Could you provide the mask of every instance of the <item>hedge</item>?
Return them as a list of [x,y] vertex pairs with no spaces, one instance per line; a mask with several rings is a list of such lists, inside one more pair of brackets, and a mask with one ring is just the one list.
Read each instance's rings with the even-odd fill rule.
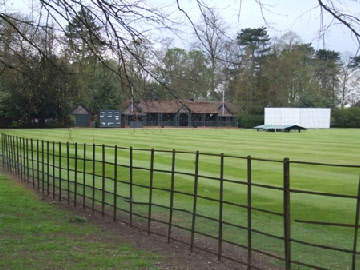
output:
[[332,110],[332,114],[331,125],[332,127],[353,128],[360,128],[360,108],[358,107],[350,107],[352,108],[340,109],[336,109]]

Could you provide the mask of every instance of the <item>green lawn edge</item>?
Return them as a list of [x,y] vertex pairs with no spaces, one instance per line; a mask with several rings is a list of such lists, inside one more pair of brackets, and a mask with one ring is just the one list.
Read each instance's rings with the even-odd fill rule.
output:
[[102,231],[96,226],[87,221],[84,217],[80,218],[74,213],[59,208],[51,202],[40,201],[36,194],[12,181],[7,177],[0,174],[0,269],[26,269],[30,268],[43,269],[53,269],[57,268],[68,269],[107,269],[111,268],[132,269],[156,269],[155,264],[163,259],[156,254],[131,248],[128,243],[121,243],[113,240],[113,235]]

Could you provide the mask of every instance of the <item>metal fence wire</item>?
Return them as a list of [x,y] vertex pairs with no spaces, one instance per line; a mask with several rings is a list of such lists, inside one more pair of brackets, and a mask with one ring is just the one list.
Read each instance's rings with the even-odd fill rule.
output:
[[[286,157],[282,161],[256,158],[207,153],[148,149],[138,149],[127,147],[47,141],[12,136],[1,133],[1,161],[3,168],[54,200],[65,201],[84,208],[89,208],[111,218],[115,221],[121,220],[130,226],[146,230],[148,234],[157,234],[166,238],[168,242],[179,241],[189,246],[190,252],[197,248],[215,254],[219,261],[226,259],[238,262],[250,269],[260,269],[253,263],[257,256],[265,256],[281,261],[285,269],[289,269],[293,266],[303,266],[313,269],[327,269],[323,266],[312,264],[294,257],[293,245],[332,251],[349,255],[350,269],[356,269],[357,255],[357,241],[359,222],[360,194],[360,180],[357,195],[338,194],[290,188],[290,163],[305,166],[324,166],[359,169],[360,166],[291,161]],[[355,201],[354,224],[333,223],[291,218],[292,205],[291,199],[294,194],[310,195],[325,198],[334,198]],[[301,240],[292,236],[293,224],[301,224],[347,228],[353,230],[352,247],[346,248]],[[281,181],[278,186],[255,182],[253,162],[281,167]],[[277,191],[283,203],[276,210],[261,208],[253,204],[254,189]],[[277,221],[276,225],[270,223],[265,226],[280,226],[276,232],[257,228],[254,224],[259,214],[273,216]],[[242,176],[237,179],[225,176],[226,164],[230,160],[241,161],[243,165]],[[210,169],[202,167],[200,159],[212,159],[219,174],[207,173]],[[260,236],[280,243],[281,248],[274,251],[265,244],[267,240],[257,240]],[[228,188],[241,190],[238,201],[227,194]],[[193,170],[178,170],[177,162],[193,164]],[[229,247],[241,250],[247,256],[237,256],[237,252],[228,252]],[[166,159],[169,166],[161,166],[156,163],[157,159]],[[197,244],[204,239],[209,240],[208,246]],[[183,232],[180,238],[175,231]],[[207,191],[208,185],[214,192]],[[238,213],[238,218],[234,218],[234,213]]]

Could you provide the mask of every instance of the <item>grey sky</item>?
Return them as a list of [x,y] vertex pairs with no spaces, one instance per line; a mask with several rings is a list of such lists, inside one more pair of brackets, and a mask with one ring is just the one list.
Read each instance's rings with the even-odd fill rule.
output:
[[[313,47],[317,49],[321,49],[325,43],[325,48],[341,52],[342,53],[348,51],[354,55],[359,47],[354,37],[346,27],[342,26],[332,26],[325,32],[323,40],[320,32],[321,26],[321,11],[316,0],[304,0],[300,1],[282,0],[270,1],[272,0],[260,0],[264,5],[262,11],[258,4],[253,0],[205,0],[209,6],[216,8],[219,14],[228,25],[229,34],[235,34],[244,28],[254,28],[266,26],[271,37],[279,37],[288,31],[292,31],[299,35],[304,43],[312,43]],[[181,7],[190,14],[193,20],[197,21],[200,15],[195,2],[190,0],[180,0]],[[340,7],[343,11],[347,11],[356,17],[360,18],[360,4],[355,1],[343,1]],[[324,12],[323,23],[325,27],[332,23],[333,18]]]
[[[316,0],[304,0],[300,1],[282,0],[260,0],[264,7],[262,11],[255,0],[203,0],[207,5],[216,9],[227,25],[228,35],[234,36],[244,28],[254,28],[267,26],[270,37],[279,37],[288,31],[292,31],[299,35],[304,43],[311,43],[314,48],[319,49],[324,47],[327,49],[338,51],[342,53],[347,52],[354,54],[357,52],[358,46],[354,37],[346,27],[342,26],[333,26],[326,30],[323,40],[319,32],[321,28],[321,11]],[[25,12],[30,10],[33,2],[36,8],[37,0],[0,0],[5,4],[6,12]],[[196,1],[192,0],[179,0],[180,5],[187,13],[195,24],[199,22],[200,14]],[[175,15],[180,15],[175,0],[149,0],[153,5],[161,7],[170,14]],[[360,5],[357,1],[345,0],[340,7],[344,12],[349,12],[356,17],[360,18]],[[181,29],[190,34],[184,35],[184,39],[190,43],[192,38],[190,27]],[[329,25],[333,18],[324,12],[324,26]],[[340,0],[334,0],[333,3],[340,3]],[[3,10],[4,5],[0,5]],[[187,46],[184,42],[183,46]]]

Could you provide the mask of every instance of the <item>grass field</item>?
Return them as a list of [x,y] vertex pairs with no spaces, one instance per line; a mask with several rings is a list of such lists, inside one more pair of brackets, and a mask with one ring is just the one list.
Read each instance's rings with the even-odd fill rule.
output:
[[[50,129],[48,130],[0,130],[8,134],[43,140],[97,144],[116,145],[126,147],[132,146],[136,148],[174,149],[181,151],[201,152],[254,157],[267,159],[282,160],[285,156],[292,160],[327,163],[359,165],[360,146],[358,142],[360,135],[360,129],[309,130],[301,133],[263,133],[250,130],[230,129],[148,129],[144,130],[116,129]],[[331,198],[301,194],[291,194],[291,205],[292,238],[351,250],[353,246],[354,229],[331,226],[323,226],[297,223],[296,219],[338,223],[354,224],[356,203],[355,199]],[[359,177],[359,169],[291,164],[291,188],[295,188],[320,192],[337,193],[356,196]],[[351,254],[343,254],[338,252],[308,247],[293,243],[293,259],[334,269],[345,269],[351,265]],[[282,163],[253,161],[253,182],[282,186]],[[253,207],[282,212],[282,192],[253,187]],[[269,233],[282,236],[282,218],[254,212],[254,228]],[[238,180],[246,180],[246,164],[244,160],[226,158],[224,178]],[[255,234],[253,238],[255,247],[278,254],[283,253],[283,242]],[[224,200],[244,204],[247,200],[245,187],[228,183],[224,187]],[[200,156],[200,174],[219,177],[219,158]],[[229,206],[224,211],[224,219],[240,225],[246,225],[246,211]],[[219,195],[218,183],[204,179],[199,179],[199,194],[218,199]],[[194,168],[193,155],[178,154],[176,161],[176,170],[192,172]],[[216,203],[205,201],[198,204],[200,213],[215,218],[219,217]],[[224,237],[245,244],[247,233],[224,227]],[[185,192],[192,188],[192,177],[176,176],[176,189]],[[155,168],[170,168],[171,156],[165,153],[155,155]],[[138,151],[134,154],[134,166],[148,166],[149,154]],[[192,199],[185,196],[177,196],[175,203],[176,207],[191,210]],[[169,179],[157,173],[154,177],[154,185],[161,187],[168,187]],[[216,234],[216,224],[206,223],[199,219],[198,223],[208,234]],[[154,198],[155,203],[164,204],[169,200],[168,195],[159,192]],[[147,191],[138,189],[136,193],[138,201],[145,200],[148,195]],[[147,183],[148,175],[140,172],[135,176],[139,183]],[[128,154],[122,151],[119,155],[119,161],[127,164]],[[127,178],[127,171],[120,172]],[[161,216],[161,209],[157,209]]]
[[85,218],[59,208],[55,205],[39,200],[34,193],[16,184],[4,176],[0,175],[0,269],[7,269],[113,269],[120,266],[126,269],[149,269],[158,261],[164,259],[155,254],[133,249],[128,245],[115,240],[114,235],[106,232],[88,222]]

